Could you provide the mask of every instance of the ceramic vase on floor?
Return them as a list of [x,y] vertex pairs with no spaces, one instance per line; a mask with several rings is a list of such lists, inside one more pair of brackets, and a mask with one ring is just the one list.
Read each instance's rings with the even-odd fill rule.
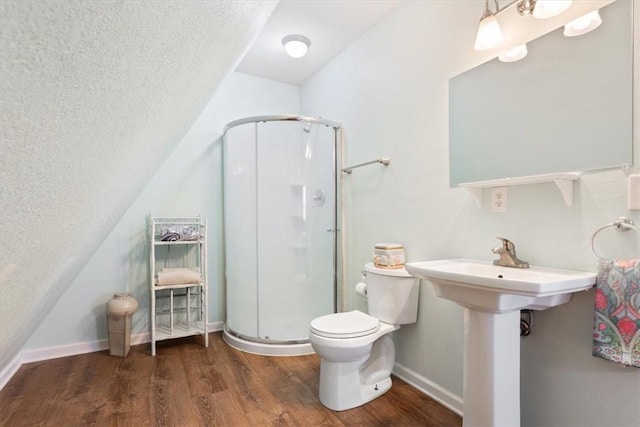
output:
[[132,316],[138,308],[138,303],[137,299],[127,293],[116,293],[111,300],[107,301],[107,314],[109,337],[110,355],[115,356],[126,357],[130,349],[131,337],[131,322]]

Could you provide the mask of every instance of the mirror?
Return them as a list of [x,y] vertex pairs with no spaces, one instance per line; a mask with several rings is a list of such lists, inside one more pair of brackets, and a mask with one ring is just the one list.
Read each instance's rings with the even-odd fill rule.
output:
[[632,163],[632,1],[617,1],[599,10],[603,22],[596,30],[578,37],[564,37],[562,27],[528,44],[529,55],[518,62],[502,63],[497,58],[450,79],[450,185],[455,186],[462,183],[563,172],[575,172],[615,167]]

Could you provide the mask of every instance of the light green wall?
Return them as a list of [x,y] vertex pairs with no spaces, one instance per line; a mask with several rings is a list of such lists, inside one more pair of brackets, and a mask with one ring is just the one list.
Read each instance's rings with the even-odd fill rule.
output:
[[[332,116],[344,124],[346,166],[383,157],[392,158],[388,168],[377,165],[359,169],[344,177],[347,308],[366,308],[353,290],[363,264],[370,259],[374,243],[384,241],[404,242],[409,261],[464,257],[492,260],[491,248],[497,246],[496,236],[505,236],[516,242],[519,257],[534,264],[595,272],[597,263],[589,248],[592,233],[600,226],[624,215],[640,221],[640,211],[627,211],[627,177],[622,170],[587,173],[576,183],[573,207],[567,207],[553,183],[508,188],[508,212],[499,214],[488,211],[489,191],[484,192],[484,208],[479,210],[464,189],[449,187],[448,130],[448,78],[486,60],[486,54],[472,51],[472,44],[482,2],[446,1],[404,2],[390,15],[302,86],[302,114]],[[532,335],[522,341],[521,374],[522,426],[637,426],[640,419],[640,370],[622,367],[591,356],[591,334],[593,310],[593,291],[577,294],[569,304],[536,314]],[[430,284],[422,282],[418,323],[402,327],[396,336],[398,362],[457,395],[462,395],[462,364],[463,310],[454,304],[436,297]],[[608,247],[638,256],[639,247],[637,237],[627,234],[626,239],[637,239],[620,249],[613,243]],[[635,164],[640,165],[640,144],[637,135],[634,142]],[[636,91],[634,124],[638,130],[638,95]],[[608,141],[602,141],[602,150],[606,150]]]
[[195,123],[102,244],[29,340],[24,350],[96,341],[107,338],[105,304],[115,292],[128,291],[138,298],[140,306],[133,318],[132,334],[149,333],[149,297],[148,270],[149,256],[146,226],[149,213],[159,216],[188,216],[200,214],[209,221],[209,322],[220,322],[224,320],[221,200],[220,141],[224,125],[233,120],[249,116],[295,112],[299,110],[299,87],[233,72],[221,85]]

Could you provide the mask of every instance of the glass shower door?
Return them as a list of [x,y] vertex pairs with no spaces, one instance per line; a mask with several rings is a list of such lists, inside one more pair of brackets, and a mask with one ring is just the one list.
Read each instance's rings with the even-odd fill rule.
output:
[[303,122],[268,122],[258,125],[257,164],[257,218],[258,332],[260,339],[279,341],[300,341],[308,339],[310,321],[317,316],[334,312],[335,251],[335,186],[333,129],[320,125],[310,125]]

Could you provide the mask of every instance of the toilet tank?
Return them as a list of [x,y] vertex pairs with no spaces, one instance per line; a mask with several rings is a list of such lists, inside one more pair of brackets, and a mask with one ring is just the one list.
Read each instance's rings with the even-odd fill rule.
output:
[[395,325],[415,323],[417,319],[419,292],[419,279],[412,277],[404,268],[392,269],[384,269],[376,267],[371,263],[365,264],[368,311],[370,315],[386,323]]

